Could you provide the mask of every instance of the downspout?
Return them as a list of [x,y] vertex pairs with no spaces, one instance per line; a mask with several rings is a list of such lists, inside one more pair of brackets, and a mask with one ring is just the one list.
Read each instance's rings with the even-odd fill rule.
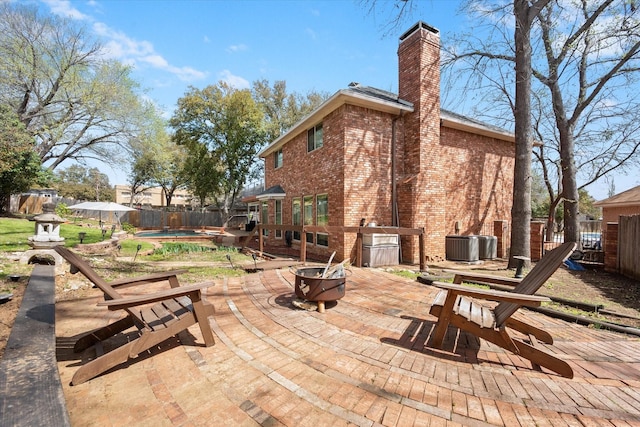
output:
[[391,155],[391,196],[392,218],[392,226],[399,226],[398,210],[397,203],[397,194],[396,171],[396,123],[398,119],[402,118],[403,113],[401,110],[400,114],[393,118],[392,123]]

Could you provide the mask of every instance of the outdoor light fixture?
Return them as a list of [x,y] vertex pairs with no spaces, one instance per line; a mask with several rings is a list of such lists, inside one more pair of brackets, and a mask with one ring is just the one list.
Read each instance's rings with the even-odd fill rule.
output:
[[103,228],[101,231],[102,233],[102,240],[104,240],[106,232],[106,229]]
[[140,250],[141,250],[142,246],[143,245],[139,244],[138,243],[137,248],[133,261],[135,261]]
[[86,236],[86,232],[79,232],[78,235],[80,240],[80,244],[82,244],[84,239]]

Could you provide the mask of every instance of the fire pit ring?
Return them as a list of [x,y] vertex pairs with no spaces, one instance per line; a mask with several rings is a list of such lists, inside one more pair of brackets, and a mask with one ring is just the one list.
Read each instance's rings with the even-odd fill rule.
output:
[[324,312],[324,303],[328,301],[335,301],[344,297],[346,288],[346,277],[334,278],[324,278],[320,277],[325,268],[310,267],[312,268],[300,268],[294,271],[295,277],[295,294],[300,298],[318,303],[318,312]]

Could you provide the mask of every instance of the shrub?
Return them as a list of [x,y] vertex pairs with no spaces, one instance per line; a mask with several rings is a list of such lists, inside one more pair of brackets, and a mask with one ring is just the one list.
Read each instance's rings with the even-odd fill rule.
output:
[[72,210],[64,203],[58,203],[56,206],[55,211],[58,216],[65,218],[70,217],[72,214]]
[[131,234],[135,234],[136,230],[136,229],[134,226],[127,222],[123,222],[122,224],[121,222],[121,227],[126,233]]

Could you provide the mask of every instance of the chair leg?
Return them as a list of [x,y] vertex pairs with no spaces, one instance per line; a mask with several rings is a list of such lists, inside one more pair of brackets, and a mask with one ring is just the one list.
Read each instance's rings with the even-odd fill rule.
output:
[[513,318],[509,318],[506,322],[506,326],[510,328],[520,332],[526,335],[533,335],[539,340],[547,344],[553,344],[553,337],[546,331]]
[[83,336],[77,340],[74,346],[74,352],[77,353],[83,351],[97,343],[102,341],[134,326],[133,318],[129,315],[115,322],[91,332]]
[[209,316],[213,316],[215,314],[215,310],[213,306],[209,304],[206,304],[201,300],[197,301],[192,301],[195,316],[202,334],[204,340],[207,347],[214,345],[215,343],[213,332],[209,323]]
[[441,348],[443,343],[444,338],[453,314],[454,305],[457,299],[457,295],[450,291],[447,294],[444,304],[440,310],[437,323],[433,334],[432,345],[437,348]]
[[186,329],[195,323],[195,317],[187,316],[174,323],[171,328],[166,328],[154,331],[147,330],[143,330],[139,338],[112,350],[80,367],[73,376],[72,381],[72,385],[80,384],[97,376],[112,368],[117,366],[145,351],[161,343],[180,332]]
[[568,363],[548,353],[516,339],[513,341],[518,348],[520,356],[521,356],[529,360],[534,364],[544,367],[564,377],[571,379],[574,375],[572,368],[570,367]]
[[130,351],[137,340],[136,340],[113,350],[85,364],[78,369],[73,376],[71,383],[73,385],[81,384],[122,363],[126,362],[129,358]]

